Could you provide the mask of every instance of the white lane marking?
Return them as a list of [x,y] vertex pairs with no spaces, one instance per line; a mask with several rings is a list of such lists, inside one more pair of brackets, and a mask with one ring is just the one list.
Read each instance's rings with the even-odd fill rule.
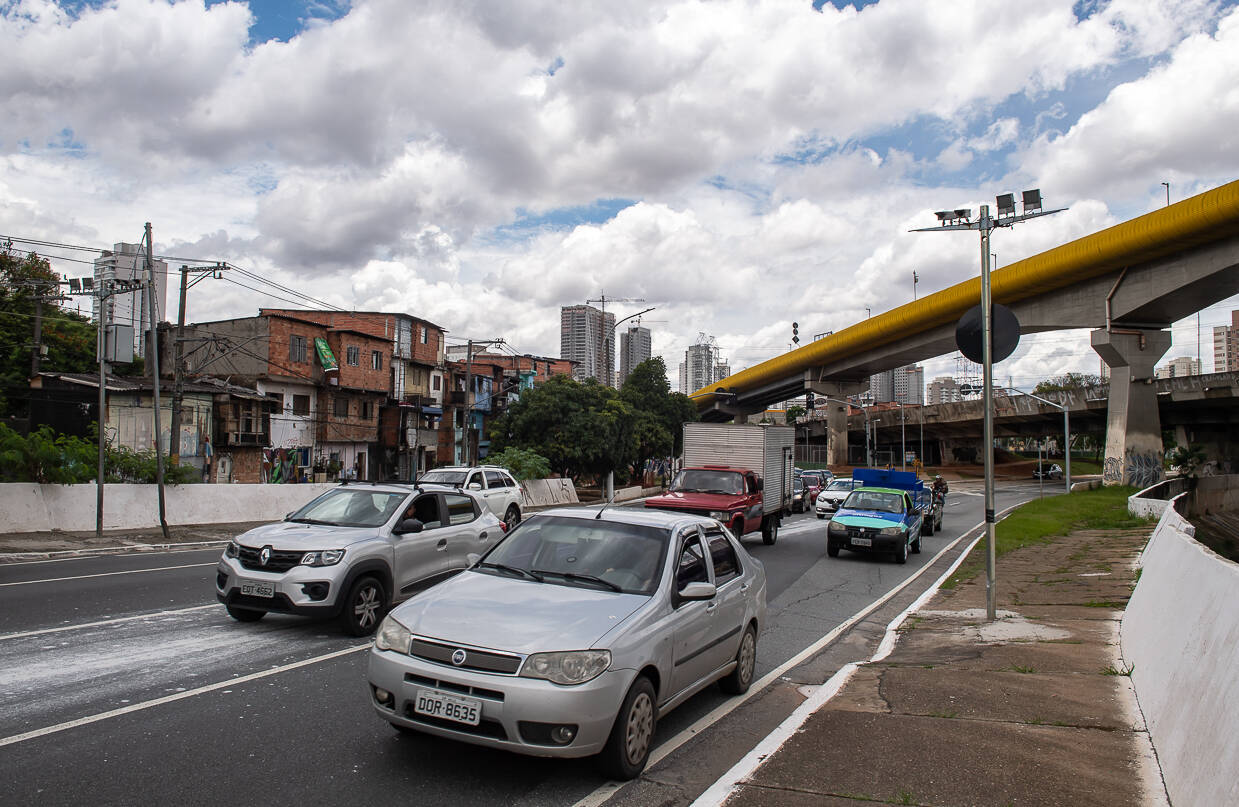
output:
[[129,574],[209,566],[215,566],[218,562],[214,561],[209,563],[190,564],[153,568],[139,569],[54,578],[14,582],[0,583],[0,587],[4,587],[75,580]]
[[179,614],[220,607],[220,603],[211,604],[156,612],[84,623],[0,635],[0,641],[88,628]]
[[[897,640],[897,631],[909,615],[923,606],[955,571],[984,537],[984,521],[969,530],[951,545],[957,544],[975,529],[981,531],[945,572],[912,603],[888,623],[883,638],[874,654],[865,662],[851,662],[845,665],[821,686],[769,735],[692,803],[691,807],[719,807],[734,793],[737,786],[752,775],[761,764],[775,754],[790,737],[794,735],[809,718],[837,694],[861,665],[880,661],[892,652]],[[1003,518],[1022,503],[1018,503],[1007,508],[997,515],[997,521]],[[926,571],[932,563],[921,569]]]
[[371,647],[371,642],[366,644],[344,649],[319,656],[219,682],[194,689],[138,703],[16,735],[0,738],[0,747],[18,743],[150,708],[172,702],[245,683],[356,652]]
[[[204,551],[225,545],[229,540],[221,539],[209,541],[168,544],[136,544],[120,546],[49,551],[0,553],[0,563],[6,566],[29,565],[47,563],[56,563],[75,560],[88,559],[103,556],[137,554],[148,552],[159,552],[174,553]],[[31,560],[10,560],[15,558],[38,558]]]
[[[883,605],[927,571],[937,560],[956,546],[975,530],[984,528],[983,522],[969,529],[941,550],[926,564],[892,590],[836,627],[820,639],[754,683],[745,695],[733,698],[711,711],[653,750],[647,762],[647,771],[656,764],[702,731],[708,728],[768,686],[788,671],[814,655],[872,612]],[[626,783],[608,782],[575,803],[572,807],[597,807],[604,803]]]

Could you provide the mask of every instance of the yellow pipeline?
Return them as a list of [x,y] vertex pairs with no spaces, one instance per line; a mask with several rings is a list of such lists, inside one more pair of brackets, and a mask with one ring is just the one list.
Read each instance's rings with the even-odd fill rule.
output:
[[[991,274],[991,291],[994,302],[1007,304],[1068,286],[1118,269],[1239,234],[1239,180],[1009,265]],[[807,369],[836,361],[860,350],[886,344],[955,321],[980,300],[979,276],[863,321],[824,338],[744,370],[690,395],[701,410],[710,407],[719,389],[743,393],[789,377],[801,375]]]

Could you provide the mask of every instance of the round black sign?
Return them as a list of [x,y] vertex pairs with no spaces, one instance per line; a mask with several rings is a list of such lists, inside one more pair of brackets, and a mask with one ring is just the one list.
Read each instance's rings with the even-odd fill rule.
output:
[[[1010,356],[1018,345],[1020,333],[1019,321],[1009,308],[995,302],[992,306],[992,362],[997,363]],[[963,355],[977,364],[983,361],[983,341],[981,315],[981,306],[978,304],[970,309],[959,319],[956,329],[956,344]]]

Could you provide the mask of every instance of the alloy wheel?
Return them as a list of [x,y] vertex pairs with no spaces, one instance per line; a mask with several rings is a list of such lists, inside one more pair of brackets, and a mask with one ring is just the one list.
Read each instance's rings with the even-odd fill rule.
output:
[[359,590],[353,608],[357,624],[367,631],[377,625],[378,619],[382,606],[380,593],[377,587],[373,585],[366,585]]
[[632,764],[636,764],[645,758],[652,738],[654,722],[653,703],[647,693],[641,692],[633,702],[628,714],[625,746],[628,759]]

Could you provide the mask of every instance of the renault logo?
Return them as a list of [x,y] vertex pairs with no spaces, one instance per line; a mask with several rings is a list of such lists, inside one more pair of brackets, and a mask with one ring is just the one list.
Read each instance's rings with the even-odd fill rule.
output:
[[465,662],[467,657],[466,651],[458,648],[452,653],[451,660],[454,665],[459,666]]
[[272,550],[270,546],[264,546],[259,553],[259,561],[261,566],[266,566],[269,562]]

